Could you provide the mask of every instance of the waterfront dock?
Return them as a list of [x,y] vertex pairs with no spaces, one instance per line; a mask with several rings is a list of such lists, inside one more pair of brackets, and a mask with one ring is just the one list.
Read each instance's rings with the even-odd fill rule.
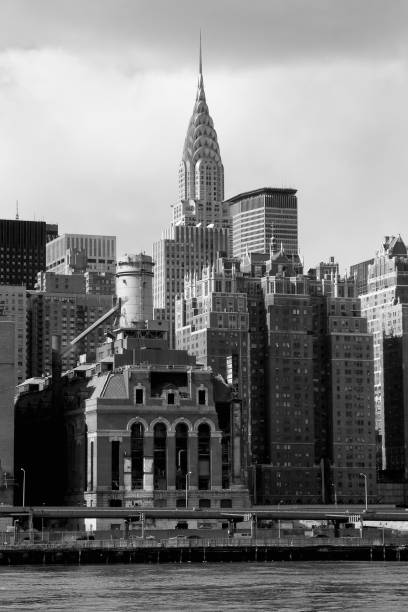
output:
[[329,538],[322,540],[318,538],[284,538],[278,539],[238,538],[175,538],[164,540],[147,539],[111,540],[93,540],[69,542],[26,542],[0,545],[0,565],[65,564],[165,563],[247,562],[320,561],[334,560],[367,561],[408,561],[408,543],[402,543],[400,538],[382,543],[379,538],[368,539],[350,538]]

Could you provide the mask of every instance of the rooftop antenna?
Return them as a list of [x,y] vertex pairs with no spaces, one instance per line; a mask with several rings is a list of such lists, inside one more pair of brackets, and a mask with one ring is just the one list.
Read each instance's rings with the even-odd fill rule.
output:
[[19,215],[18,204],[18,200],[16,200],[16,214],[15,219],[18,220],[19,220]]
[[202,75],[202,42],[201,29],[200,27],[199,44],[199,74]]

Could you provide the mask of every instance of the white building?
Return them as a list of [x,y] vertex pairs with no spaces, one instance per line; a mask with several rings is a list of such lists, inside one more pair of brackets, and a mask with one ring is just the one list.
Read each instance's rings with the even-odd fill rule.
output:
[[90,271],[115,273],[116,255],[116,236],[93,235],[77,234],[64,234],[46,244],[46,270],[59,274],[70,274],[78,272],[85,272]]

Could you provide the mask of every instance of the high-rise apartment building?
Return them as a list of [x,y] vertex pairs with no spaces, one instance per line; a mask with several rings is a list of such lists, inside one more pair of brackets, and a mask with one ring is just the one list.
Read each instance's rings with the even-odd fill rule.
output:
[[261,468],[261,474],[258,478],[260,501],[272,503],[287,502],[317,503],[337,500],[349,503],[364,502],[364,480],[360,473],[367,475],[368,496],[373,500],[376,492],[376,452],[372,385],[373,379],[372,340],[360,311],[359,301],[355,294],[354,283],[333,273],[317,280],[315,271],[308,275],[294,274],[290,269],[290,259],[281,253],[272,257],[262,282],[265,299],[268,344],[265,370],[267,403],[266,409],[269,463]]
[[381,443],[381,450],[378,468],[391,472],[404,478],[408,478],[408,382],[407,378],[408,364],[407,344],[405,335],[408,328],[408,254],[406,246],[401,237],[386,236],[372,263],[364,262],[352,267],[355,274],[362,270],[360,289],[364,291],[360,294],[362,313],[367,319],[368,329],[373,334],[374,344],[374,390],[376,417],[376,423]]
[[[186,350],[197,358],[198,362],[211,367],[214,373],[222,375],[227,380],[237,387],[237,392],[241,402],[242,437],[244,464],[248,470],[254,464],[264,462],[265,438],[264,397],[263,387],[264,379],[264,354],[265,336],[264,313],[260,279],[252,275],[244,275],[239,260],[220,255],[213,264],[204,269],[200,278],[194,276],[186,280],[183,296],[176,301],[176,340],[177,348]],[[230,378],[230,369],[236,371],[236,380]]]
[[48,243],[46,247],[46,270],[59,274],[64,274],[83,273],[87,271],[114,273],[116,260],[116,236],[111,236],[76,234],[64,234]]
[[298,219],[296,189],[274,188],[267,187],[246,192],[228,199],[226,203],[229,207],[229,214],[231,218],[232,232],[232,253],[234,257],[242,257],[248,252],[269,253],[271,239],[275,240],[278,246],[282,245],[287,255],[298,257]]
[[175,346],[174,326],[175,318],[174,304],[177,295],[183,293],[185,274],[200,274],[203,267],[211,264],[219,251],[228,251],[228,229],[229,225],[228,206],[223,203],[224,193],[224,173],[217,136],[205,97],[202,71],[201,46],[197,94],[192,116],[188,128],[179,170],[179,202],[173,206],[173,220],[169,229],[163,233],[162,239],[153,245],[153,257],[156,264],[154,282],[154,304],[156,308],[164,309],[170,328],[170,346]]
[[58,226],[47,224],[41,221],[9,220],[1,219],[0,224],[0,285],[24,285],[29,289],[34,289],[37,273],[45,268],[46,262],[46,245],[48,241],[54,239],[58,234]]

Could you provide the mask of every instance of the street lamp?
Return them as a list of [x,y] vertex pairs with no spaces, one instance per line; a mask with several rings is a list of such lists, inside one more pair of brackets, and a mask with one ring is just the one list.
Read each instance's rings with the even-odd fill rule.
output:
[[25,506],[25,498],[26,480],[26,471],[25,469],[21,467],[20,469],[23,473],[23,483],[22,500],[22,504],[24,508]]
[[188,507],[188,494],[189,478],[190,474],[191,476],[191,471],[189,471],[186,473],[185,480],[185,504],[186,510]]
[[[281,522],[279,517],[278,522],[278,539],[280,539],[281,535]],[[278,511],[280,511],[280,506],[283,502],[282,498],[278,503]]]
[[359,475],[364,478],[365,488],[365,511],[367,511],[368,507],[368,501],[367,482],[367,475],[364,473],[360,473]]
[[337,505],[337,493],[336,486],[334,482],[331,483],[331,484],[333,488],[334,496],[334,503],[336,507]]

